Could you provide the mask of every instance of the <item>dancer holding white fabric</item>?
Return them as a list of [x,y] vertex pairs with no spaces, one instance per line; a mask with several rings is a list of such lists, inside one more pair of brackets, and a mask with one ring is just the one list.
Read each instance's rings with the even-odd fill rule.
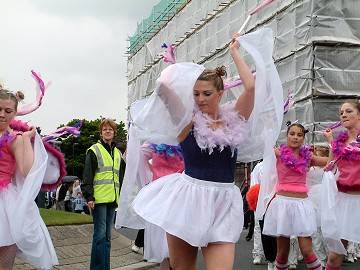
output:
[[349,241],[360,243],[360,215],[358,210],[360,206],[360,106],[359,100],[344,102],[340,109],[340,116],[341,124],[347,130],[340,133],[336,139],[332,141],[332,133],[330,129],[326,130],[325,135],[331,144],[331,154],[332,162],[328,165],[328,169],[338,169],[336,175],[331,171],[325,172],[322,185],[321,220],[321,224],[323,235],[328,245],[330,252],[326,268],[328,270],[336,270],[340,269],[344,254],[346,254],[346,247]]
[[[175,144],[179,141],[183,152],[186,171],[182,174],[177,173],[162,177],[146,186],[141,190],[132,204],[135,211],[141,218],[164,229],[167,233],[171,267],[176,270],[195,269],[197,250],[201,246],[207,269],[232,269],[235,252],[235,244],[238,240],[243,226],[242,198],[239,190],[234,184],[234,169],[238,150],[238,158],[242,161],[258,160],[267,151],[271,151],[280,130],[283,112],[281,83],[272,59],[273,39],[271,29],[263,29],[239,38],[235,36],[230,45],[229,49],[244,85],[244,90],[236,102],[220,106],[220,101],[223,94],[223,68],[204,71],[204,67],[191,63],[179,63],[171,65],[162,72],[154,92],[133,121],[129,134],[127,169],[125,176],[124,185],[132,175],[136,175],[132,168],[138,169],[140,148],[142,142]],[[125,185],[124,192],[120,197],[119,218],[120,224],[142,222],[131,215],[131,209],[121,206],[121,201],[126,201],[134,190],[125,191]],[[249,68],[239,53],[239,41],[256,62],[256,81]]]
[[[58,263],[54,248],[52,244],[50,236],[45,225],[40,216],[39,211],[34,201],[41,187],[47,164],[47,154],[39,136],[36,132],[34,128],[21,133],[15,132],[9,127],[10,123],[14,118],[17,112],[18,100],[23,98],[22,94],[18,92],[16,95],[0,86],[0,200],[0,269],[12,269],[16,255],[38,268],[47,269]],[[32,137],[35,137],[33,144]]]

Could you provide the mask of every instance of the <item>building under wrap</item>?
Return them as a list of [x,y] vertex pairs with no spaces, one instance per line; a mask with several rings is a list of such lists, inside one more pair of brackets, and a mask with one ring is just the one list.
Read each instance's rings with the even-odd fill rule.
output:
[[[297,119],[311,131],[307,136],[307,143],[314,143],[324,141],[323,135],[316,132],[338,120],[338,108],[343,100],[360,95],[360,0],[276,0],[253,16],[245,30],[250,32],[262,27],[269,27],[274,31],[275,40],[273,56],[284,88],[284,99],[289,92],[293,93],[295,105],[285,116],[284,122]],[[193,61],[211,68],[222,65],[227,67],[229,80],[236,78],[237,73],[226,47],[232,34],[238,31],[251,10],[261,2],[260,0],[182,0],[175,1],[163,0],[154,7],[150,16],[139,25],[136,33],[130,39],[128,62],[128,96],[129,104],[150,94],[154,90],[155,81],[159,74],[166,66],[159,55],[164,51],[160,46],[164,43],[176,44],[176,58],[178,62]],[[227,92],[224,101],[234,99],[234,93],[241,91],[241,88],[234,88]],[[252,65],[251,59],[245,55],[247,62]]]

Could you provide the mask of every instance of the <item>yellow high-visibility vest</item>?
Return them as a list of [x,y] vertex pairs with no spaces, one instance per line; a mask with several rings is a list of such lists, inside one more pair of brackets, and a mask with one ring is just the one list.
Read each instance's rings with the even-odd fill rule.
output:
[[100,142],[98,142],[90,147],[88,150],[90,150],[94,152],[97,158],[98,166],[95,173],[94,180],[94,193],[95,203],[108,203],[116,201],[118,204],[119,194],[119,186],[120,188],[119,178],[121,158],[121,154],[119,150],[115,147],[113,150],[113,159],[110,154]]

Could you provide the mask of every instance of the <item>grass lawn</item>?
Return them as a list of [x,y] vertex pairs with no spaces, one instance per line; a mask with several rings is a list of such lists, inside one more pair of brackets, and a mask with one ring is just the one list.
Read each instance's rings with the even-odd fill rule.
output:
[[89,224],[93,222],[92,217],[88,215],[79,214],[75,213],[62,211],[51,209],[46,209],[40,208],[40,214],[44,221],[47,226],[69,225],[85,224]]

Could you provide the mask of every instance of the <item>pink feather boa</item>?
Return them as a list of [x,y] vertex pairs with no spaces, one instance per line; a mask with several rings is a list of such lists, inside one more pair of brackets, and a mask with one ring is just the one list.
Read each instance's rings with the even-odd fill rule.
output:
[[41,188],[44,191],[50,191],[54,189],[61,183],[63,179],[67,174],[65,161],[64,154],[58,150],[48,142],[43,142],[45,148],[47,152],[53,154],[51,155],[55,156],[59,163],[60,167],[60,175],[58,179],[55,183],[51,184],[43,184]]
[[296,157],[292,149],[286,145],[281,145],[280,148],[280,158],[283,163],[288,167],[300,173],[305,174],[308,170],[310,165],[311,157],[312,159],[312,154],[308,146],[302,146],[300,149],[299,158]]
[[30,130],[30,126],[27,123],[20,120],[17,120],[15,119],[11,121],[9,126],[11,126],[9,127],[15,131],[25,132],[29,130]]
[[360,160],[360,139],[359,135],[357,140],[347,145],[345,143],[348,139],[348,135],[347,131],[342,131],[332,143],[332,146],[333,152],[336,158],[342,158],[348,160]]
[[[63,153],[58,150],[49,143],[43,141],[44,146],[47,152],[48,152],[55,156],[59,162],[60,168],[60,175],[56,183],[52,184],[43,184],[41,188],[44,192],[45,191],[51,190],[57,187],[62,181],[63,177],[67,175],[65,161]],[[14,130],[14,131],[23,132],[30,130],[30,126],[26,123],[20,120],[15,120],[15,119],[10,122],[10,128]]]
[[[228,145],[231,149],[233,154],[234,154],[236,147],[237,149],[248,135],[248,125],[245,119],[236,111],[234,109],[235,104],[232,102],[221,106],[219,113],[219,120],[213,120],[206,114],[197,109],[194,114],[193,120],[194,122],[194,135],[196,139],[198,146],[203,150],[208,150],[210,155],[213,152],[214,148],[219,148],[221,152]],[[215,129],[210,128],[212,124],[221,120],[223,127]]]

